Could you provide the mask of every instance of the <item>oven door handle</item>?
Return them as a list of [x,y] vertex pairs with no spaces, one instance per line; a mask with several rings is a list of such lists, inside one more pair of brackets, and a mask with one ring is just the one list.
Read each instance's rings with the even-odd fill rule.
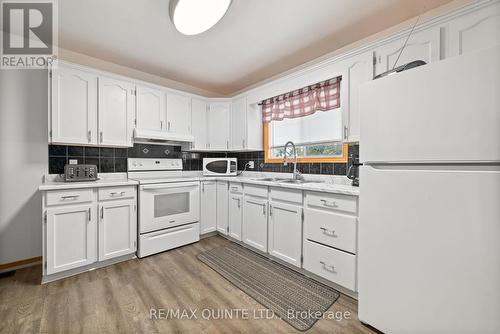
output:
[[158,184],[147,185],[143,185],[139,188],[142,190],[154,190],[159,189],[180,188],[187,188],[199,186],[199,182],[174,182],[170,183]]

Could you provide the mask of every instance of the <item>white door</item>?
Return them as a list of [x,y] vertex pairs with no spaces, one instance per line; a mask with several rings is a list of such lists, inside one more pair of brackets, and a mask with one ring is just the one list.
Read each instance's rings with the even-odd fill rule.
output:
[[359,89],[360,85],[368,81],[372,80],[373,74],[373,56],[372,52],[366,52],[366,53],[354,56],[347,59],[341,65],[344,69],[341,84],[343,122],[344,128],[344,140],[351,141],[359,141],[360,123]]
[[270,202],[269,207],[269,254],[298,267],[301,267],[302,243],[302,206]]
[[92,205],[80,205],[54,209],[48,209],[46,213],[47,217],[46,249],[47,253],[47,275],[83,266],[96,262],[97,258],[96,252],[97,248],[96,208]]
[[76,144],[97,144],[97,82],[98,78],[96,74],[75,68],[60,63],[52,68],[51,89],[51,117],[50,121],[51,143]]
[[208,126],[207,109],[207,105],[206,101],[197,99],[192,99],[192,113],[191,124],[192,134],[194,138],[193,149],[208,149]]
[[113,146],[133,146],[132,136],[134,113],[135,109],[133,92],[134,88],[133,84],[129,82],[117,80],[105,77],[99,77],[99,96],[98,111],[99,133],[99,144]]
[[243,242],[264,252],[267,252],[267,234],[268,230],[267,207],[268,203],[267,201],[249,197],[245,197],[244,200],[243,214],[242,237]]
[[137,129],[162,131],[166,129],[165,124],[165,94],[162,90],[150,87],[137,85],[136,90],[136,109]]
[[209,112],[208,117],[208,141],[209,149],[218,150],[227,150],[229,147],[229,125],[231,104],[228,102],[219,102],[215,103],[211,103]]
[[216,181],[212,181],[208,182],[201,182],[201,209],[200,230],[200,234],[203,234],[216,231],[217,225],[217,190]]
[[139,214],[140,218],[139,224],[140,228],[140,233],[145,233],[190,223],[198,222],[200,219],[200,187],[199,182],[178,182],[171,183],[144,185],[140,186],[139,206],[140,210]]
[[105,260],[129,254],[134,253],[136,249],[137,231],[135,201],[113,201],[100,204],[99,231],[99,261]]
[[247,134],[246,130],[247,128],[247,107],[246,98],[245,97],[234,100],[232,103],[231,116],[231,148],[237,150],[242,149],[248,146],[248,143],[246,142]]
[[222,234],[227,235],[228,231],[228,182],[218,181],[217,184],[217,231]]
[[441,59],[440,51],[441,47],[440,36],[440,27],[434,27],[429,29],[413,34],[408,41],[406,46],[398,59],[400,52],[403,47],[406,37],[406,36],[393,42],[384,45],[376,49],[375,54],[376,63],[375,66],[375,76],[392,69],[394,65],[399,66],[415,60],[422,60],[428,63],[434,62]]
[[191,134],[191,102],[189,97],[182,95],[168,92],[166,97],[167,105],[167,122],[166,127],[167,131],[174,133],[187,135]]
[[449,23],[450,47],[450,55],[455,56],[492,47],[500,44],[500,5],[497,1],[497,3],[453,20]]
[[[500,90],[500,47],[483,51],[450,58],[395,75],[365,83],[361,88],[361,138],[363,145],[361,152],[361,162],[407,162],[416,161],[425,162],[500,161],[500,100],[497,95]],[[460,94],[466,87],[468,94]]]
[[242,227],[242,218],[243,220],[242,211],[242,204],[243,206],[242,199],[244,198],[240,195],[229,194],[229,200],[228,204],[229,208],[229,236],[237,240],[241,241],[242,239],[241,235]]
[[500,333],[500,327],[500,222],[500,167],[445,166],[440,169],[417,165],[407,167],[401,166],[392,168],[382,167],[362,166],[360,172],[361,186],[358,265],[359,269],[359,319],[386,333]]

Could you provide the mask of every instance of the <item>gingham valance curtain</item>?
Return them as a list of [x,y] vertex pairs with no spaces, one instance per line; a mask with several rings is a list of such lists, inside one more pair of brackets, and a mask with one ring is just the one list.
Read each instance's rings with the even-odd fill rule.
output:
[[295,118],[307,116],[313,114],[318,111],[323,111],[340,108],[340,85],[341,77],[337,77],[332,79],[320,82],[316,84],[262,101],[262,106],[263,122],[280,121],[286,118]]

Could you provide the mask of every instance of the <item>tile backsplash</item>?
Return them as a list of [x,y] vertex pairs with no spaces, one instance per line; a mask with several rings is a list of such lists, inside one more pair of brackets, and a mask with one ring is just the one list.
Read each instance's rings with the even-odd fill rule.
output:
[[[48,149],[49,161],[49,174],[60,174],[64,172],[64,165],[70,162],[68,160],[76,160],[80,164],[92,164],[97,165],[100,173],[127,172],[127,157],[140,158],[182,158],[183,162],[184,170],[202,170],[202,159],[206,157],[233,157],[238,158],[238,170],[242,170],[248,161],[254,161],[255,168],[247,171],[278,172],[292,172],[293,164],[289,163],[287,167],[282,164],[272,164],[264,163],[264,151],[246,152],[230,152],[226,153],[204,152],[197,153],[185,152],[181,152],[181,146],[142,144],[136,144],[132,148],[109,148],[57,145],[49,145]],[[347,163],[298,163],[297,167],[302,173],[310,174],[347,175]],[[349,154],[355,153],[359,152],[359,144],[351,144],[349,147]]]

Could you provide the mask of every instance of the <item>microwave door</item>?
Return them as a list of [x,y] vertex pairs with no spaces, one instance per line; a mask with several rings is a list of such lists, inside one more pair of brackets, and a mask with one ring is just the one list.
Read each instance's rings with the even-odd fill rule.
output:
[[226,160],[218,160],[207,163],[205,167],[208,172],[215,174],[226,174],[228,170],[228,161]]
[[141,187],[140,198],[140,227],[141,233],[144,233],[171,227],[194,222],[199,221],[199,210],[196,204],[199,200],[199,187],[198,183],[190,183],[182,186],[169,184],[163,185],[154,185]]

